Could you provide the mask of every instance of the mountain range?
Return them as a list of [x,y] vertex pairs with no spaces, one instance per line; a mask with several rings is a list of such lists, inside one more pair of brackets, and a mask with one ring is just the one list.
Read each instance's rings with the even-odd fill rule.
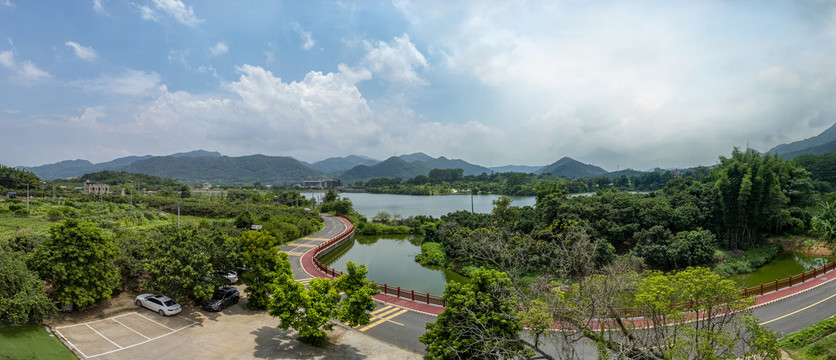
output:
[[[128,156],[97,164],[84,160],[67,160],[52,164],[30,167],[18,167],[32,172],[43,179],[70,178],[105,170],[131,172],[171,178],[194,184],[205,182],[225,184],[249,184],[257,181],[268,184],[292,184],[311,179],[340,178],[344,185],[379,177],[406,179],[421,175],[427,175],[433,169],[462,169],[465,175],[499,172],[515,172],[557,175],[568,178],[581,178],[603,176],[635,175],[641,173],[630,169],[613,172],[609,172],[598,166],[581,162],[566,156],[551,164],[544,166],[511,165],[489,168],[469,163],[459,159],[449,159],[443,156],[435,158],[420,152],[391,157],[382,161],[359,155],[329,158],[312,164],[283,156],[252,155],[237,157],[224,156],[215,151],[197,150],[165,156]],[[770,149],[767,153],[778,154],[785,159],[793,158],[804,154],[819,154],[836,152],[836,123],[817,136],[787,144],[782,144]],[[609,154],[607,149],[598,152]]]

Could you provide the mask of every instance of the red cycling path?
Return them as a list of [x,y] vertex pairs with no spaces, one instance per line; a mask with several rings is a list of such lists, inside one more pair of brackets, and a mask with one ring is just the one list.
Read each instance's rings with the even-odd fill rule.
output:
[[[792,286],[760,295],[755,298],[755,303],[751,308],[760,308],[810,291],[836,280],[836,270],[832,270],[821,275]],[[441,306],[419,302],[384,294],[377,294],[374,299],[382,303],[395,306],[431,316],[437,316],[445,309]],[[300,266],[310,277],[330,278],[313,263],[315,249],[311,247],[300,256]],[[334,219],[339,219],[339,222],[331,221],[327,223],[335,224],[331,233],[331,237],[325,238],[314,238],[323,242],[337,236],[347,229],[353,229],[353,225],[346,219],[339,217],[330,217]],[[809,308],[832,298],[836,296],[835,294],[820,301],[807,306],[795,312],[784,315],[765,322],[770,323]],[[324,215],[327,220],[328,215]]]

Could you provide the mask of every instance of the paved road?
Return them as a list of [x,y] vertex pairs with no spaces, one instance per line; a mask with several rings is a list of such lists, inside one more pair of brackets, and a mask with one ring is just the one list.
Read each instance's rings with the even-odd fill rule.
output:
[[[836,314],[836,281],[832,281],[816,288],[761,306],[753,310],[755,316],[759,318],[763,324],[782,335],[790,333],[811,325],[816,322]],[[371,325],[355,329],[393,345],[420,353],[424,353],[424,345],[417,340],[425,331],[426,323],[435,321],[436,317],[385,304],[379,303],[372,313],[373,317]],[[340,233],[344,228],[343,223],[334,217],[324,216],[325,229],[309,237],[296,242],[283,248],[291,257],[296,278],[304,283],[312,277],[301,269],[299,258],[306,251]],[[836,270],[823,276],[836,280]]]

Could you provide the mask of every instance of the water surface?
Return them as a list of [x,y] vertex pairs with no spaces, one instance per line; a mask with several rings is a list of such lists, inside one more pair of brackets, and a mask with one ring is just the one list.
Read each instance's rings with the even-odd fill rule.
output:
[[747,274],[742,274],[732,275],[730,278],[742,286],[747,287],[751,287],[758,286],[762,283],[766,283],[771,282],[800,274],[804,271],[808,271],[824,265],[836,257],[829,257],[815,256],[786,251],[779,254],[770,262],[761,267],[754,272]]
[[[384,211],[393,216],[398,214],[403,218],[420,215],[429,215],[437,218],[443,215],[460,210],[467,211],[472,210],[476,213],[490,213],[493,208],[492,201],[496,200],[500,195],[473,195],[471,204],[471,195],[438,195],[428,196],[406,195],[359,193],[341,193],[340,197],[350,199],[355,210],[369,218],[373,217],[379,212]],[[535,206],[535,197],[508,196],[512,200],[511,207]]]
[[413,235],[382,235],[374,236],[358,235],[321,259],[322,263],[336,270],[346,271],[346,262],[351,261],[357,264],[365,264],[369,272],[367,278],[381,284],[386,283],[395,287],[399,286],[404,289],[441,296],[448,281],[456,281],[464,283],[470,281],[466,277],[451,271],[435,266],[424,266],[414,261],[415,255],[420,254],[420,246],[421,238]]

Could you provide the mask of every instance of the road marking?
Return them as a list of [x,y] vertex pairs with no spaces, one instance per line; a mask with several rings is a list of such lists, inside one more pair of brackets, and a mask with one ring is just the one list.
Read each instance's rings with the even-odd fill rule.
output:
[[123,347],[117,344],[90,326],[88,325],[90,324],[85,324],[87,327],[106,340],[120,349],[120,350],[124,348]]
[[315,247],[319,245],[315,244],[300,244],[296,243],[298,244],[293,244],[296,245],[298,247]]
[[331,239],[325,238],[307,237],[306,238],[302,238],[306,240],[325,241],[329,240]]
[[[399,309],[401,310],[394,313],[393,313],[387,317],[382,316],[378,317],[378,320],[360,329],[361,332],[365,332],[367,330],[379,325],[392,319],[408,311],[409,310],[403,309]],[[396,310],[398,309],[400,308],[396,308]]]
[[175,330],[163,324],[156,321],[141,314],[138,313],[136,314],[146,319],[170,330],[170,331],[174,331]]
[[286,254],[293,256],[301,256],[305,254],[300,252],[299,252],[287,251]]
[[139,335],[145,338],[146,339],[151,340],[148,337],[140,333],[124,324],[115,319],[112,319],[112,320],[126,328]]
[[796,311],[790,313],[771,320],[760,323],[759,325],[765,325],[773,322],[790,316],[798,313],[805,310],[824,302],[832,298],[836,297],[836,293],[824,299]]

